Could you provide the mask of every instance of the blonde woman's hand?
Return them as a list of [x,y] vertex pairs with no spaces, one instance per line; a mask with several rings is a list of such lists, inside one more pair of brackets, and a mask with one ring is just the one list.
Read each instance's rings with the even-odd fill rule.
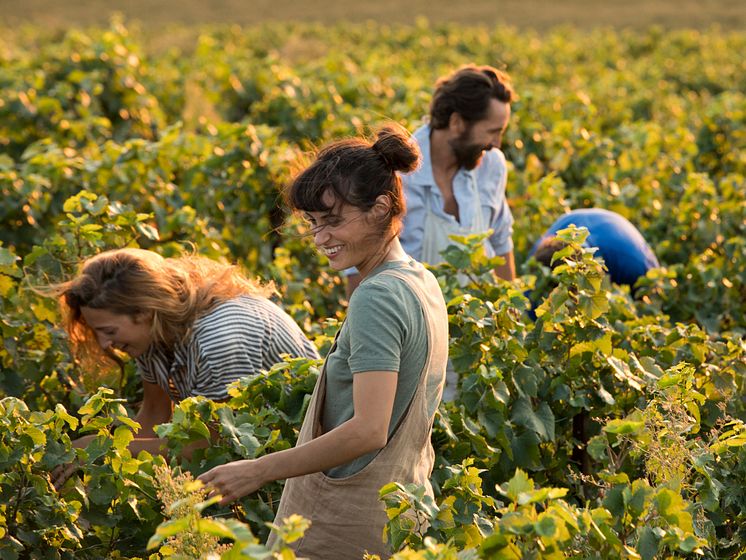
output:
[[263,466],[261,460],[241,460],[218,466],[197,477],[209,488],[208,498],[218,495],[223,496],[218,505],[224,506],[255,491],[268,482],[263,472]]
[[[81,466],[77,459],[72,462],[55,467],[51,472],[52,483],[55,489],[59,491],[64,484]],[[75,448],[86,448],[88,445],[95,437],[94,435],[88,435],[72,441],[72,446]]]

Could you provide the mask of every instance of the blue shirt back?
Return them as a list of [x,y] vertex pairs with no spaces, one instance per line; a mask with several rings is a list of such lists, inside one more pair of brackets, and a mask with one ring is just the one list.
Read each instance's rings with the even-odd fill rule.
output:
[[544,238],[555,235],[557,231],[568,227],[572,224],[578,227],[586,227],[589,233],[585,246],[598,248],[597,252],[604,260],[612,281],[618,284],[626,284],[632,287],[640,276],[644,276],[649,269],[658,267],[659,263],[652,250],[636,227],[621,215],[608,210],[592,208],[574,210],[564,215],[553,223],[531,250],[530,255],[534,254],[538,246]]

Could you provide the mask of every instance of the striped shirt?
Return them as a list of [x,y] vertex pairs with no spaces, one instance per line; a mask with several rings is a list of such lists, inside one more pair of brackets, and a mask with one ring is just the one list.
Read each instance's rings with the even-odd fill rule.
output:
[[172,351],[154,343],[136,361],[142,380],[159,385],[168,393],[173,401],[177,402],[187,397],[200,395],[215,400],[224,400],[228,398],[227,385],[244,376],[269,369],[275,364],[283,360],[282,356],[318,358],[316,349],[293,320],[279,307],[264,297],[244,295],[219,304],[196,320],[185,341],[177,344]]

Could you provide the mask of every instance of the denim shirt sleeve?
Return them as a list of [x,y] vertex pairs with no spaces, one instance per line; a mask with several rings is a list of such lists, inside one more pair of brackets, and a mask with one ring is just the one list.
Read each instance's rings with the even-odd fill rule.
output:
[[478,186],[483,198],[483,204],[489,200],[491,215],[490,227],[493,231],[489,241],[496,255],[503,255],[513,250],[513,242],[512,238],[514,218],[510,209],[506,195],[507,177],[507,166],[504,154],[499,149],[494,149],[486,155],[484,169],[481,169],[478,178]]
[[406,203],[406,213],[403,218],[402,231],[400,235],[400,241],[405,252],[417,261],[421,260],[422,246],[422,241],[424,233],[426,211],[425,204],[424,188],[422,184],[417,184],[412,175],[401,175]]

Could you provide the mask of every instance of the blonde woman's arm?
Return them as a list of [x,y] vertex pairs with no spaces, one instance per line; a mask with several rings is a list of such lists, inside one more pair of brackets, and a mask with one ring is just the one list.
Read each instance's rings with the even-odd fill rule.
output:
[[[166,455],[166,440],[157,437],[153,429],[155,425],[170,421],[172,413],[172,403],[167,393],[157,385],[143,380],[143,401],[135,419],[141,426],[128,448],[131,453],[136,456],[140,451],[145,450],[152,454]],[[51,473],[53,486],[58,489],[81,466],[75,461],[70,463],[56,467]],[[96,436],[92,435],[87,435],[72,441],[72,446],[76,448],[86,448]]]

